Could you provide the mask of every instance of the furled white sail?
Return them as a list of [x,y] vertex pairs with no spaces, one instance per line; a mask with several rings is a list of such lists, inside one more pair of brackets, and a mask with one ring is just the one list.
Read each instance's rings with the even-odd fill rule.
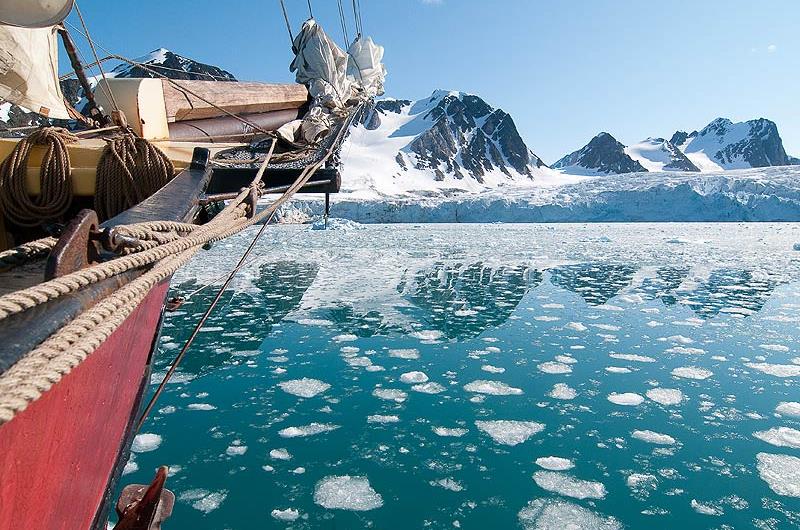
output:
[[349,59],[347,73],[349,78],[360,86],[368,97],[384,95],[384,82],[386,74],[386,69],[382,61],[384,53],[384,48],[374,43],[371,37],[359,38],[348,48]]
[[347,76],[348,55],[335,44],[316,21],[310,19],[305,22],[293,45],[296,55],[289,69],[296,74],[297,83],[307,84],[310,93],[317,101],[330,108],[343,108],[351,97],[351,83]]
[[14,103],[50,118],[69,120],[70,116],[65,105],[58,78],[58,56],[55,26],[41,28],[28,28],[0,25],[0,99]]

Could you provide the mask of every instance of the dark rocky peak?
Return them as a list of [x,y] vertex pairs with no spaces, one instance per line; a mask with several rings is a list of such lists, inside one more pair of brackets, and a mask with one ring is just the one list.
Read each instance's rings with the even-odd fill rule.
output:
[[[236,81],[235,77],[229,72],[218,67],[193,60],[163,48],[159,48],[142,57],[138,58],[136,62],[146,65],[151,69],[168,78],[180,80]],[[159,77],[155,74],[139,66],[123,63],[112,70],[111,75],[115,77],[134,78],[146,78]]]
[[639,163],[625,153],[625,146],[608,133],[602,132],[596,136],[584,147],[564,157],[555,163],[552,167],[560,169],[574,169],[606,174],[617,174],[648,171]]

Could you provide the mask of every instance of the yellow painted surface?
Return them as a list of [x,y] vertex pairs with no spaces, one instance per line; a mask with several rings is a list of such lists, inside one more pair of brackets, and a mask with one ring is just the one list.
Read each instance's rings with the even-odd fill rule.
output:
[[[105,144],[102,139],[82,139],[77,143],[68,145],[72,170],[73,193],[78,196],[93,196],[95,188],[96,166]],[[190,164],[194,147],[205,147],[211,150],[212,155],[221,150],[243,145],[239,143],[196,143],[161,141],[151,142],[164,152],[172,161],[178,171],[184,169]],[[41,147],[35,147],[31,152],[27,175],[26,185],[30,195],[38,195],[40,191],[40,165],[45,149]],[[9,155],[16,145],[18,139],[0,139],[0,160],[4,160]]]

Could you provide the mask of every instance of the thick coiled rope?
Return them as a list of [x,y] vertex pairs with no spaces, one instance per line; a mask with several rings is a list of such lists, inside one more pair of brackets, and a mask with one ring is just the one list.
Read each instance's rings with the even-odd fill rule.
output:
[[[4,214],[12,222],[21,226],[36,226],[57,220],[67,211],[72,202],[73,195],[69,153],[67,144],[77,141],[77,137],[65,129],[56,127],[46,127],[35,131],[27,137],[20,140],[11,153],[0,165],[0,202]],[[29,157],[34,146],[46,146],[40,169],[40,194],[33,198],[29,196],[26,185],[26,176]]]
[[47,255],[57,243],[57,239],[53,237],[46,237],[41,239],[22,244],[18,246],[8,250],[0,252],[0,271],[8,270],[19,266]]
[[107,140],[107,144],[98,162],[95,189],[94,208],[101,221],[108,219],[144,200],[163,187],[174,175],[174,166],[171,161],[162,151],[145,139],[137,136],[130,132],[126,132]]

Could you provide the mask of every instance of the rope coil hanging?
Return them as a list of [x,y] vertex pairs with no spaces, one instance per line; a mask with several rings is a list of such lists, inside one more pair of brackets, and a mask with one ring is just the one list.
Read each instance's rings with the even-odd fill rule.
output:
[[[67,144],[77,142],[77,137],[65,129],[57,127],[46,127],[35,131],[25,138],[21,139],[10,154],[0,165],[0,204],[4,213],[9,220],[18,225],[28,227],[37,226],[60,218],[68,209],[72,202],[73,195],[70,159]],[[43,156],[40,171],[40,194],[33,198],[29,196],[26,185],[26,177],[29,159],[34,146],[45,146],[46,150]]]
[[107,140],[107,144],[98,162],[97,169],[94,208],[102,221],[110,218],[142,201],[163,187],[174,175],[174,166],[170,159],[159,149],[145,139],[136,136],[130,131]]

